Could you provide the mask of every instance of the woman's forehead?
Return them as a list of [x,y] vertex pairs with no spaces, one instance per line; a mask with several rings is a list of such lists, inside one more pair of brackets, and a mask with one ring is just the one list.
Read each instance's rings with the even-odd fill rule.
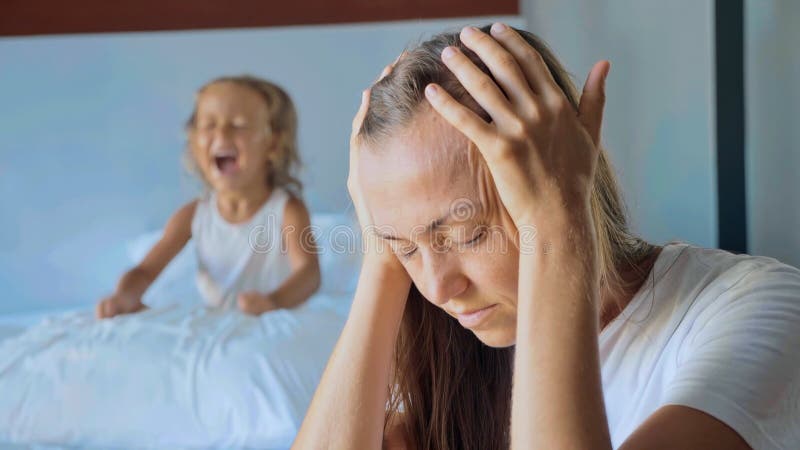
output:
[[376,225],[396,227],[402,235],[409,229],[427,224],[448,214],[459,205],[478,202],[475,164],[471,164],[468,157],[469,141],[461,134],[440,119],[427,117],[416,121],[404,130],[380,143],[380,148],[364,148],[360,159],[361,177],[366,199]]

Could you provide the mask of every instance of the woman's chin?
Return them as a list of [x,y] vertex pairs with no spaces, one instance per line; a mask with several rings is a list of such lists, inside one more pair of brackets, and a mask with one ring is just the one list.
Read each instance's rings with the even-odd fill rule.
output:
[[472,330],[475,335],[481,342],[490,347],[497,348],[506,348],[514,345],[516,340],[516,331],[513,327],[509,329],[506,327],[497,327],[495,328],[491,328],[476,330]]

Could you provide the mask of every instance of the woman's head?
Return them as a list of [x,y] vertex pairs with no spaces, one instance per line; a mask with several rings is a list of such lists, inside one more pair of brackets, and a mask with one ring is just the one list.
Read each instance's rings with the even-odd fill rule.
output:
[[512,345],[515,339],[518,254],[513,231],[496,206],[490,175],[467,139],[430,109],[421,107],[416,115],[393,135],[384,138],[362,157],[361,163],[364,194],[378,233],[387,240],[425,298],[472,332],[487,345],[501,347]]
[[[359,134],[363,147],[360,165],[365,198],[378,231],[389,240],[414,282],[397,342],[394,391],[395,413],[402,402],[408,434],[423,448],[507,448],[513,347],[516,339],[518,234],[499,201],[490,175],[475,146],[434,112],[425,99],[424,88],[431,82],[439,85],[485,119],[490,119],[441,61],[441,52],[448,46],[457,47],[487,74],[492,75],[475,54],[461,43],[458,33],[443,33],[409,51],[396,64],[390,74],[372,86],[369,106]],[[606,288],[625,288],[620,273],[645,257],[652,247],[629,233],[617,185],[605,153],[601,151],[590,203],[600,247],[602,282]],[[578,97],[568,74],[545,44],[531,33],[517,30],[542,56],[559,87],[576,110]],[[463,316],[458,313],[480,311],[475,315]]]
[[[441,60],[441,51],[448,46],[457,47],[482,70],[491,76],[490,72],[474,53],[461,43],[458,33],[442,33],[410,50],[396,64],[391,73],[372,86],[369,106],[359,134],[365,148],[361,153],[365,195],[376,226],[397,233],[388,236],[420,292],[428,299],[449,314],[497,305],[483,322],[471,328],[484,343],[497,347],[513,345],[515,328],[517,240],[519,235],[500,204],[486,166],[474,145],[432,109],[425,98],[424,87],[435,82],[487,120],[488,116],[470,96]],[[601,151],[591,203],[601,249],[603,284],[610,286],[620,285],[620,267],[646,254],[650,247],[628,232],[625,212],[614,175],[605,153]],[[531,33],[517,30],[541,55],[565,96],[577,111],[578,96],[568,73],[544,43]],[[472,238],[481,238],[488,227],[492,239],[484,242],[492,245],[470,246]],[[445,220],[437,234],[425,226]],[[458,208],[465,209],[469,214],[452,214]],[[436,245],[443,241],[453,244],[449,246]]]
[[297,118],[294,106],[288,94],[278,86],[266,80],[244,75],[218,78],[206,84],[198,90],[193,112],[186,124],[188,139],[186,159],[191,170],[199,175],[208,186],[215,190],[248,190],[255,186],[284,186],[297,191],[302,187],[294,174],[300,163],[297,145]]

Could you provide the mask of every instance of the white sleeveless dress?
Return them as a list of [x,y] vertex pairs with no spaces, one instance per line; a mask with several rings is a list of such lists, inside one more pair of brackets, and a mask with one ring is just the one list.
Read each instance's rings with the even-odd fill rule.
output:
[[291,273],[290,262],[281,237],[285,207],[291,195],[281,188],[274,188],[270,196],[249,221],[236,224],[229,223],[220,215],[217,205],[217,197],[215,191],[198,200],[191,227],[198,259],[197,286],[207,305],[226,309],[237,308],[237,294],[249,291],[267,293],[276,289]]

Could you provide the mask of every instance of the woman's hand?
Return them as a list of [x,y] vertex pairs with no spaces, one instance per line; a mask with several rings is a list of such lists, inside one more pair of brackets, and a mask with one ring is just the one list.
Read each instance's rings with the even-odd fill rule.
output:
[[[476,145],[486,162],[504,207],[521,233],[534,232],[532,242],[521,242],[520,253],[511,430],[511,448],[583,448],[602,449],[611,448],[604,408],[597,342],[599,272],[597,239],[591,212],[591,198],[599,152],[597,144],[603,107],[602,85],[609,68],[607,61],[596,64],[589,75],[578,111],[574,109],[553,78],[541,55],[515,31],[503,25],[494,24],[491,37],[471,27],[461,32],[461,41],[477,54],[489,69],[496,82],[456,49],[446,48],[441,58],[464,87],[491,118],[491,124],[454,99],[439,86],[429,84],[425,94],[434,109]],[[550,244],[558,251],[548,252]]]
[[[371,87],[362,92],[361,104],[353,120],[350,139],[349,172],[347,183],[349,193],[352,199],[361,230],[362,240],[365,253],[365,262],[376,264],[404,277],[408,277],[407,273],[400,262],[391,250],[390,246],[376,235],[372,217],[366,205],[359,173],[359,154],[364,146],[358,135],[369,106]],[[395,63],[405,54],[401,54],[393,63],[386,66],[376,81],[380,80],[391,72]]]
[[518,229],[529,227],[542,228],[557,220],[556,229],[568,222],[590,220],[589,200],[599,153],[598,146],[603,104],[603,84],[609,68],[607,61],[596,64],[587,80],[579,111],[575,110],[554,80],[541,55],[514,30],[502,24],[494,24],[491,37],[470,26],[461,32],[461,41],[477,54],[490,70],[497,83],[473,64],[463,53],[450,46],[442,52],[442,59],[468,92],[491,117],[492,122],[488,123],[472,110],[458,102],[439,86],[431,83],[426,89],[426,97],[434,109],[475,144],[487,163],[502,202]]

